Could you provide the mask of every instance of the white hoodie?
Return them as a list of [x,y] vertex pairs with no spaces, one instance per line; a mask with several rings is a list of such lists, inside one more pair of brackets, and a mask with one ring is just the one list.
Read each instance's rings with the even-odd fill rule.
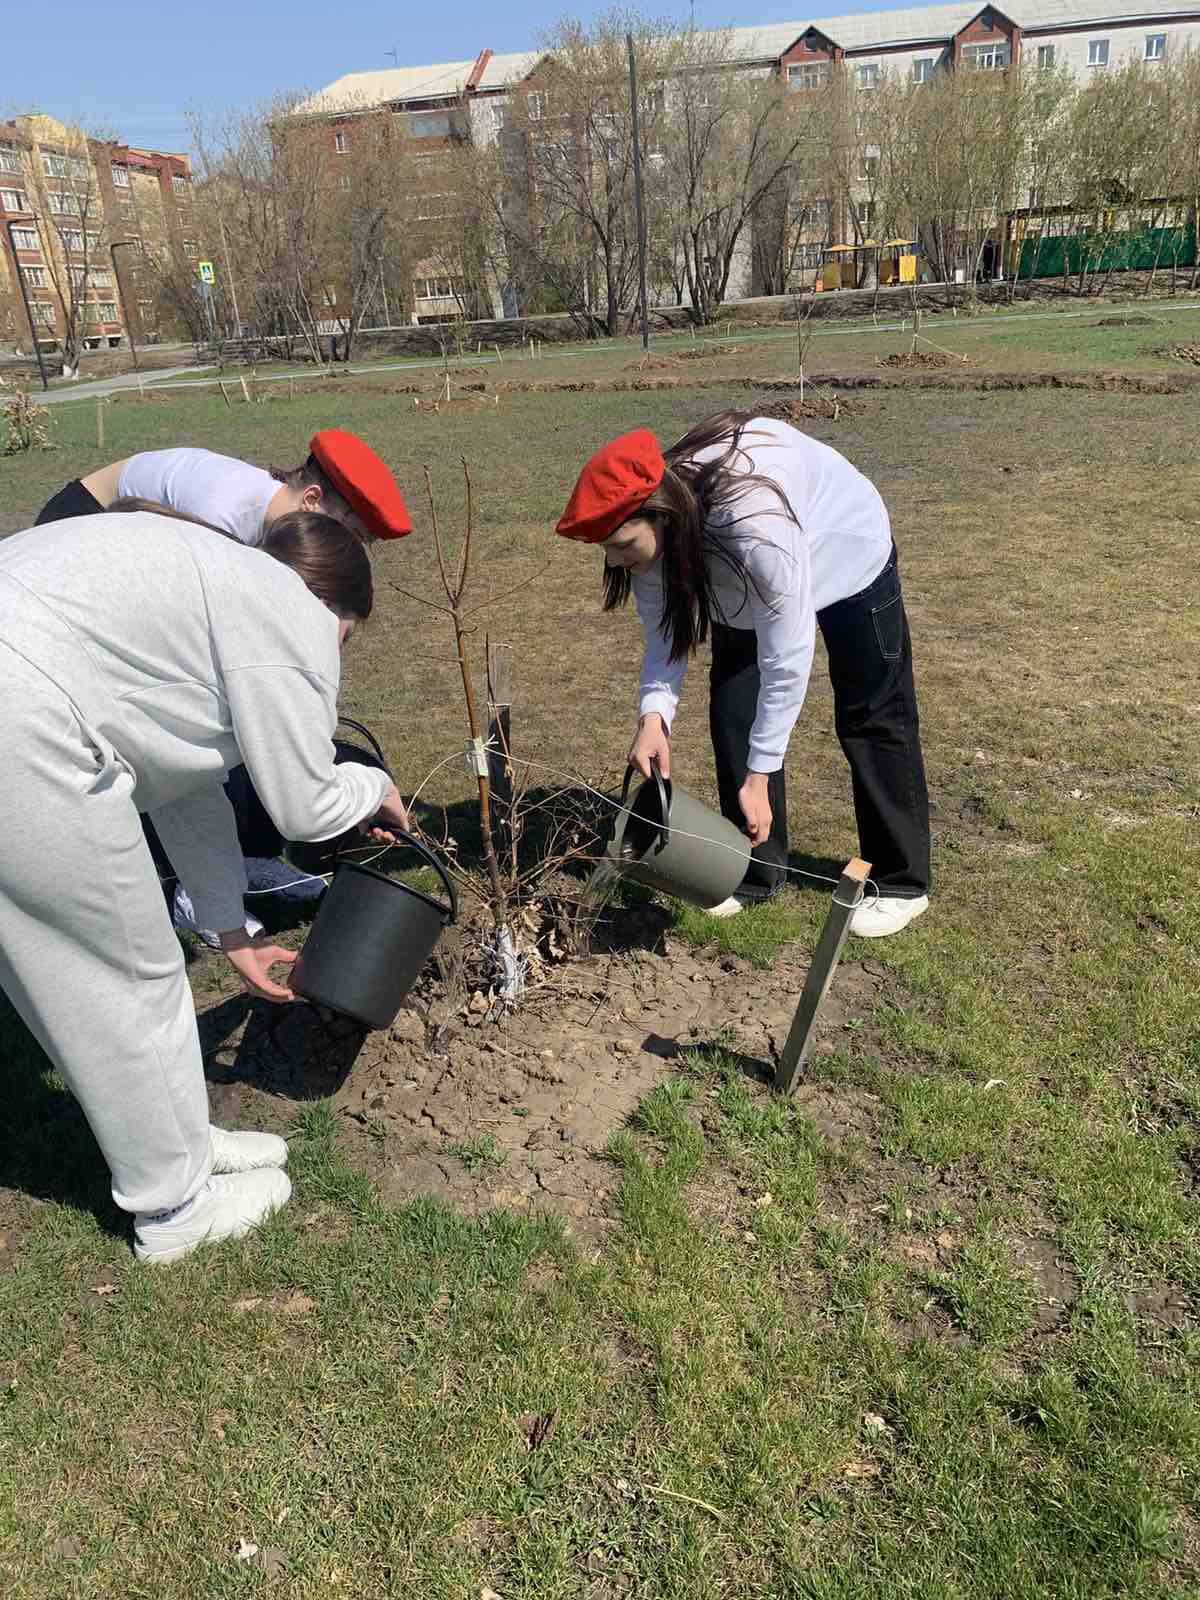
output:
[[[268,812],[286,838],[327,840],[376,812],[390,783],[387,774],[357,763],[334,764],[333,738],[340,673],[338,620],[289,569],[268,554],[196,525],[147,513],[107,513],[41,526],[0,541],[0,638],[56,682],[75,704],[84,736],[109,745],[135,778],[134,802],[150,815],[203,926],[228,929],[242,926],[245,877],[234,817],[222,787],[229,769],[243,761]],[[19,713],[0,696],[0,717]]]

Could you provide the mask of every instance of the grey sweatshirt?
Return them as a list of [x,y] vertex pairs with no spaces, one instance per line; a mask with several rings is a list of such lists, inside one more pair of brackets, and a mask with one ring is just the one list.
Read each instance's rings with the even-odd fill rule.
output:
[[[340,671],[338,621],[291,570],[266,554],[200,527],[146,513],[111,513],[38,527],[0,541],[0,640],[32,661],[74,700],[86,733],[104,739],[133,773],[137,808],[149,813],[204,926],[225,930],[241,927],[246,883],[233,814],[222,787],[229,768],[243,761],[269,814],[287,839],[325,840],[375,814],[391,782],[386,774],[354,762],[335,766],[333,742]],[[0,716],[21,714],[0,695]]]

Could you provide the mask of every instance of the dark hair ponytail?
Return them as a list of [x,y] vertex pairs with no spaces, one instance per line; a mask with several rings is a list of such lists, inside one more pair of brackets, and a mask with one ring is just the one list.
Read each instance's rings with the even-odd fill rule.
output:
[[319,513],[300,511],[283,515],[269,524],[256,546],[296,572],[312,593],[340,618],[361,622],[366,621],[373,607],[373,584],[370,562],[361,540],[334,518]]
[[[661,482],[637,513],[655,520],[662,533],[663,610],[660,625],[670,645],[670,661],[687,658],[706,640],[714,614],[713,589],[708,560],[723,564],[742,585],[745,605],[752,586],[760,599],[768,600],[750,572],[743,552],[727,541],[738,520],[729,514],[751,487],[769,489],[779,500],[779,512],[800,526],[784,490],[770,478],[748,470],[753,464],[741,441],[755,414],[749,412],[726,410],[697,425],[663,454],[667,469]],[[632,585],[629,569],[604,567],[604,610],[612,610],[628,601]],[[711,460],[697,464],[694,456],[723,443],[727,448]],[[718,520],[724,525],[713,531],[709,524]]]

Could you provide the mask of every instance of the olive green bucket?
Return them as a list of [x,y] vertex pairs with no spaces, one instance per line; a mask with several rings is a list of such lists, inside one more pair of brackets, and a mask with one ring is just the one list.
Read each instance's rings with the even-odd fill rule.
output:
[[684,793],[663,777],[656,762],[652,763],[653,777],[643,782],[629,805],[629,790],[636,769],[630,766],[625,776],[620,810],[606,854],[621,876],[709,909],[729,898],[743,881],[750,855],[749,838],[725,818]]

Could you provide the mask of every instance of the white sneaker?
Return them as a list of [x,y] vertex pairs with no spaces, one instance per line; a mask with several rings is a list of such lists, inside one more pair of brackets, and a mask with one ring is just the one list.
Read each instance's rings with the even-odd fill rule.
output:
[[861,904],[852,915],[850,933],[865,938],[877,938],[886,937],[899,932],[929,907],[928,895],[911,898],[892,896],[881,896],[875,902]]
[[229,1174],[287,1166],[288,1146],[282,1138],[273,1134],[250,1131],[228,1131],[212,1126],[210,1130],[213,1165],[212,1170],[215,1175]]
[[[215,931],[201,928],[196,921],[194,906],[190,896],[181,884],[177,884],[173,903],[173,920],[176,930],[194,935],[208,947],[215,950],[220,950],[219,934]],[[247,914],[244,925],[248,936],[254,938],[264,931],[263,925],[253,916]]]
[[744,908],[743,902],[735,896],[731,896],[719,904],[706,910],[706,915],[720,919],[728,919],[740,913]]
[[284,1206],[291,1194],[291,1184],[285,1173],[272,1169],[211,1177],[197,1195],[184,1205],[166,1212],[134,1214],[134,1252],[140,1263],[165,1264],[182,1258],[203,1243],[241,1237],[261,1224],[270,1214]]

